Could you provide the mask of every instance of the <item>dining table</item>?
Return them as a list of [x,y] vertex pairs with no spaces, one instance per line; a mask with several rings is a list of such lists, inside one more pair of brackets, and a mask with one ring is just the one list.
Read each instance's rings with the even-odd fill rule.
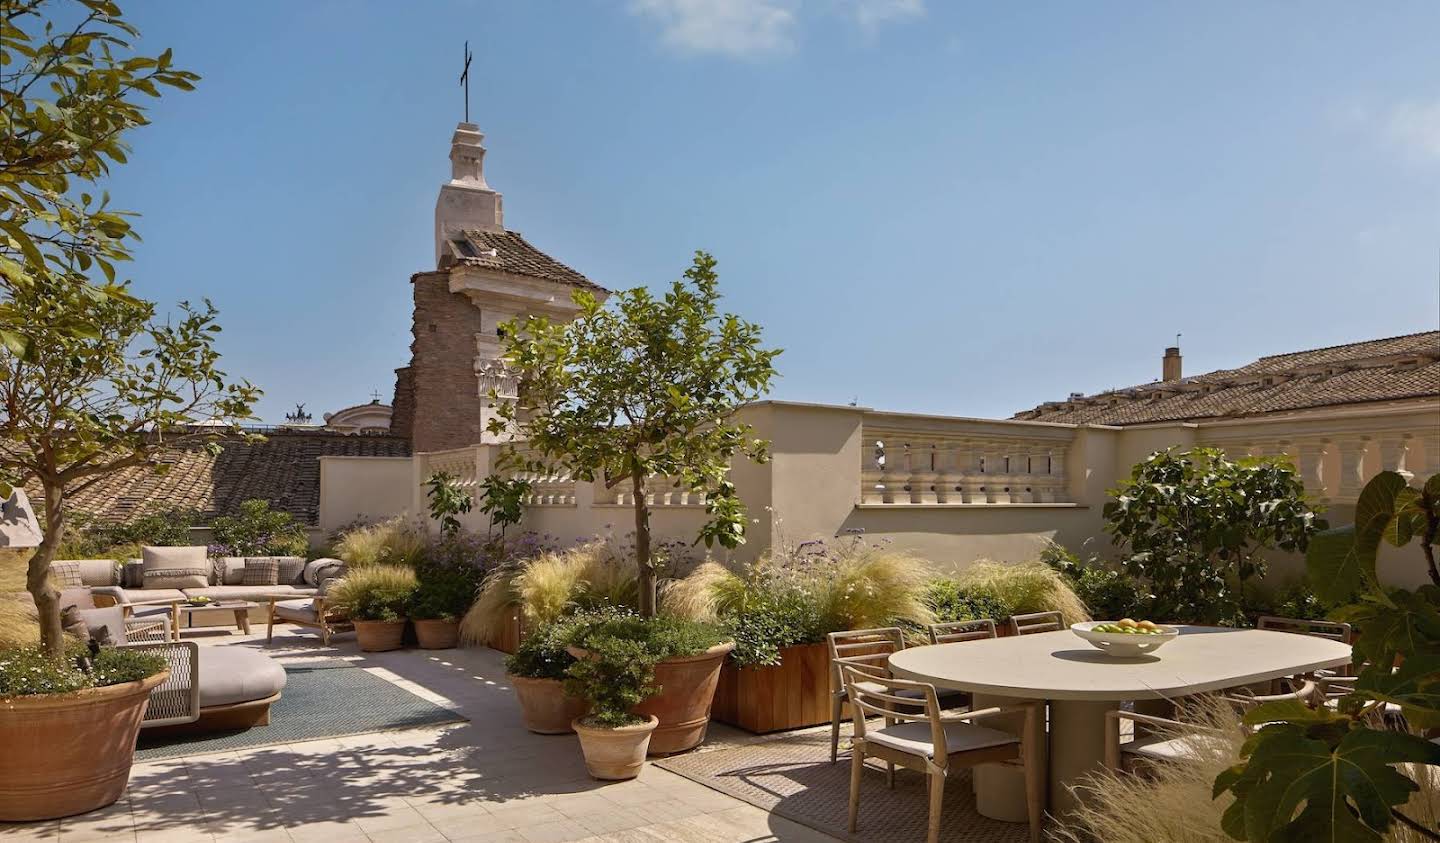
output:
[[[1351,646],[1329,639],[1279,631],[1181,625],[1177,636],[1155,651],[1134,658],[1118,658],[1105,653],[1068,630],[909,648],[891,654],[888,666],[895,677],[930,683],[938,688],[970,692],[975,708],[1029,701],[1044,701],[1048,710],[1048,810],[1059,816],[1076,807],[1073,787],[1086,774],[1104,765],[1106,715],[1128,701],[1138,706],[1254,684],[1351,664]],[[976,809],[986,817],[1013,822],[1025,822],[1024,786],[1020,771],[996,765],[975,770]],[[983,725],[1019,733],[1018,723],[986,721]]]

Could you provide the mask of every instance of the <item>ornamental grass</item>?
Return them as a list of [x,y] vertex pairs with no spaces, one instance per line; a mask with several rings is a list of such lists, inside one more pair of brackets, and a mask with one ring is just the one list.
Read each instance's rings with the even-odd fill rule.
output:
[[1091,620],[1087,608],[1066,580],[1063,575],[1041,562],[1006,563],[981,560],[971,565],[953,578],[959,589],[970,594],[990,595],[1015,614],[1051,611],[1059,611],[1066,625]]
[[430,542],[424,525],[417,520],[401,517],[397,517],[376,523],[359,526],[344,533],[334,547],[335,554],[352,568],[361,568],[374,565],[385,564],[414,567],[423,560]]

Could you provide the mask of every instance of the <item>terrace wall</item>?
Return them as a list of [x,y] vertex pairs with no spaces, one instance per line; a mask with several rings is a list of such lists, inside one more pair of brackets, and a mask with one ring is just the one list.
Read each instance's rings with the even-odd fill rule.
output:
[[[747,543],[732,556],[749,560],[773,544],[858,535],[915,551],[944,568],[961,568],[978,559],[1016,561],[1033,558],[1047,541],[1106,552],[1110,546],[1101,526],[1106,495],[1149,453],[1170,446],[1214,445],[1232,455],[1288,453],[1300,468],[1308,489],[1327,507],[1333,523],[1349,523],[1360,486],[1381,467],[1403,469],[1422,477],[1440,470],[1440,401],[1301,414],[1279,418],[1119,427],[962,418],[876,411],[868,408],[767,401],[743,407],[738,416],[771,442],[772,460],[761,466],[742,460],[731,476],[753,519]],[[408,480],[394,464],[348,458],[322,475],[321,527],[328,530],[356,517],[354,510],[425,513],[423,480],[436,470],[446,470],[474,489],[491,472],[500,446],[481,445],[415,455],[408,463]],[[558,475],[533,475],[523,527],[567,541],[600,535],[620,539],[634,528],[628,483],[615,488]],[[646,488],[655,535],[691,540],[704,519],[704,499],[664,478],[654,478]],[[1422,574],[1404,555],[1388,553],[1381,561],[1388,579],[1414,584]],[[1298,574],[1301,560],[1280,558],[1271,563],[1280,577]],[[486,518],[476,511],[465,518],[468,527],[484,530]]]

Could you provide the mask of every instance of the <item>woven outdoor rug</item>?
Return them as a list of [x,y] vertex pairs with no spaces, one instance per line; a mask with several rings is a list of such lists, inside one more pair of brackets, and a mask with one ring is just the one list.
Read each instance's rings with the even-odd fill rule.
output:
[[[883,764],[872,759],[862,780],[858,830],[854,836],[846,832],[851,761],[847,753],[832,765],[829,759],[829,731],[821,731],[725,749],[703,750],[654,762],[658,766],[773,813],[844,840],[867,841],[925,841],[927,828],[928,792],[923,774],[897,768],[895,790],[886,788]],[[941,840],[972,843],[1027,843],[1028,825],[991,820],[976,813],[969,770],[948,777],[944,800]]]
[[287,683],[279,700],[271,706],[270,725],[243,730],[212,732],[183,737],[149,738],[142,730],[135,758],[139,762],[382,731],[399,730],[468,720],[464,716],[424,699],[345,660],[326,660],[286,665]]

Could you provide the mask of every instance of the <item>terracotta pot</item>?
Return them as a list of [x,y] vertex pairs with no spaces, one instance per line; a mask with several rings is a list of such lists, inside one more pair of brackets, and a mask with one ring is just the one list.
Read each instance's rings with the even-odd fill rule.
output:
[[725,657],[734,647],[733,642],[718,645],[698,655],[662,661],[655,666],[655,684],[661,687],[660,692],[636,706],[633,710],[637,715],[658,717],[659,724],[650,743],[649,752],[653,755],[673,754],[693,748],[704,741],[721,668]]
[[524,677],[507,674],[507,678],[516,692],[522,710],[522,714],[527,730],[539,734],[569,734],[572,730],[571,722],[585,715],[588,709],[586,700],[565,694],[562,680]]
[[0,797],[0,822],[45,820],[85,813],[113,804],[125,791],[132,763],[137,735],[149,693],[169,676],[167,670],[143,680],[73,693],[22,697],[0,700]]
[[388,621],[377,621],[356,620],[352,621],[355,628],[357,642],[361,651],[376,652],[400,649],[403,643],[403,637],[406,626],[406,620]]
[[412,621],[415,629],[418,645],[421,649],[447,649],[456,647],[458,643],[458,621],[441,619],[419,619]]
[[613,728],[585,726],[578,717],[571,724],[574,731],[578,734],[587,770],[593,778],[604,780],[623,780],[637,778],[644,763],[650,742],[659,722],[652,714],[645,723]]

